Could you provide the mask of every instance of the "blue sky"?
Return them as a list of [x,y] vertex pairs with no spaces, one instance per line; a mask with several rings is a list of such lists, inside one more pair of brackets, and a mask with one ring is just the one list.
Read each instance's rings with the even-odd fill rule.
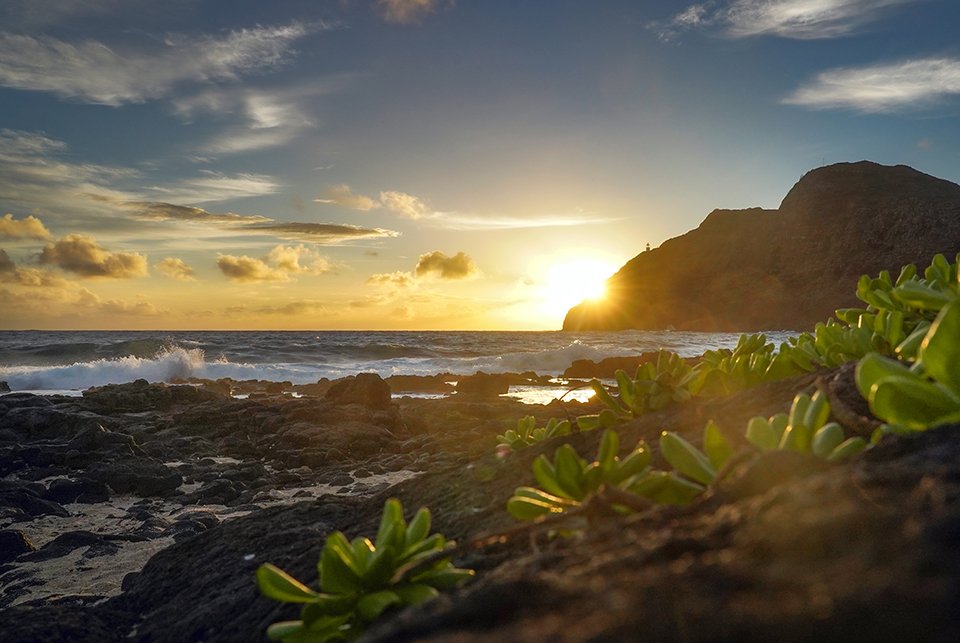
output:
[[960,4],[952,0],[709,0],[705,2],[570,0],[291,0],[218,2],[210,0],[7,0],[0,9],[0,299],[4,328],[557,328],[565,308],[636,252],[695,227],[712,208],[773,207],[805,171],[824,164],[865,159],[912,166],[948,180],[960,181]]

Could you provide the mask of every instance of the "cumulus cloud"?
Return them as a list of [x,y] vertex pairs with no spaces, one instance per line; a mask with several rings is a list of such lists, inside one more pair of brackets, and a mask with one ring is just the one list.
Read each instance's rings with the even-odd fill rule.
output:
[[18,267],[5,251],[0,247],[0,282],[35,288],[62,288],[67,286],[68,282],[58,275],[45,270]]
[[366,284],[373,286],[388,286],[398,288],[407,288],[415,285],[415,278],[410,272],[400,271],[396,271],[391,273],[381,273],[372,275],[367,279]]
[[195,281],[195,270],[187,264],[182,259],[171,257],[167,257],[162,260],[154,264],[154,268],[163,275],[179,281]]
[[386,209],[411,219],[420,219],[430,214],[430,210],[426,203],[421,199],[413,195],[397,191],[386,191],[380,193],[380,202]]
[[294,23],[285,26],[242,29],[219,36],[170,35],[159,41],[145,40],[137,48],[114,48],[95,40],[69,42],[48,36],[0,33],[0,85],[20,89],[51,92],[58,96],[92,103],[116,106],[129,103],[140,103],[168,95],[177,85],[187,82],[204,82],[235,79],[241,75],[278,66],[287,59],[292,43],[320,27]]
[[369,197],[362,195],[354,194],[349,186],[345,184],[339,184],[328,187],[325,191],[323,198],[318,198],[314,200],[319,203],[338,205],[360,211],[367,211],[378,208],[382,205],[377,201]]
[[926,107],[950,96],[960,95],[960,58],[928,58],[855,68],[840,68],[824,72],[783,100],[784,103],[817,109],[842,108],[874,113],[899,111],[910,108]]
[[19,220],[13,218],[13,215],[8,213],[3,216],[0,220],[0,239],[16,240],[25,239],[31,239],[46,240],[51,238],[51,234],[41,221],[33,216],[28,216]]
[[665,24],[654,25],[661,29],[661,38],[670,39],[683,30],[716,27],[731,37],[740,38],[761,35],[772,35],[795,39],[827,39],[848,36],[858,31],[865,25],[882,17],[885,10],[895,6],[920,1],[916,0],[710,0],[702,3],[691,5],[676,15]]
[[289,281],[292,275],[304,274],[317,275],[332,271],[334,266],[330,261],[317,255],[310,249],[302,245],[296,246],[288,246],[278,245],[265,256],[258,258],[221,254],[217,257],[217,266],[226,277],[234,282],[247,283],[277,281]]
[[[381,16],[385,21],[400,24],[410,24],[418,22],[445,3],[440,0],[376,0],[375,6]],[[454,4],[452,0],[448,4]]]
[[327,187],[322,198],[314,199],[319,203],[336,205],[360,211],[368,211],[382,208],[410,219],[419,219],[440,214],[432,211],[424,200],[416,196],[400,191],[381,191],[378,200],[365,195],[354,193],[349,185],[343,184]]
[[147,274],[147,262],[145,256],[137,253],[113,253],[100,246],[93,238],[79,234],[70,234],[54,243],[46,245],[37,258],[39,263],[55,266],[83,277],[122,278],[140,277]]
[[480,271],[474,261],[462,251],[451,257],[446,255],[440,250],[420,255],[414,272],[417,277],[422,277],[430,275],[445,279],[456,280],[477,276]]

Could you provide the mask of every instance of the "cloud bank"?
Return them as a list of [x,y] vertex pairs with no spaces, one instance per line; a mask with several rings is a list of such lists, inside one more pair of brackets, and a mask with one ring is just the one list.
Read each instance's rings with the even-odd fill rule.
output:
[[137,253],[113,253],[103,248],[93,238],[79,234],[70,234],[54,243],[46,245],[36,259],[40,264],[53,265],[82,277],[93,278],[131,278],[147,275],[147,262],[145,256]]

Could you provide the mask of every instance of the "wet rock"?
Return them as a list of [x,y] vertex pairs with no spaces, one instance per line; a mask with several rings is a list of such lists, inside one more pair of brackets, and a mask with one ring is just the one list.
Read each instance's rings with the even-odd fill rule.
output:
[[355,376],[348,377],[338,381],[328,390],[325,397],[337,405],[355,404],[378,409],[389,409],[391,405],[391,393],[390,388],[387,384],[377,373],[362,373]]
[[115,553],[119,547],[114,543],[109,541],[102,535],[83,530],[79,530],[62,534],[46,544],[37,551],[24,555],[19,559],[25,562],[40,562],[65,556],[77,549],[85,547],[91,548],[85,553],[85,557],[93,557]]
[[0,508],[14,510],[14,513],[21,512],[26,516],[33,517],[48,515],[66,517],[70,515],[60,504],[44,499],[24,490],[15,490],[0,493]]
[[103,482],[87,478],[83,478],[79,480],[61,479],[54,480],[50,483],[43,497],[48,500],[63,504],[77,502],[82,496],[86,503],[100,502],[109,499],[109,488]]
[[172,536],[176,542],[187,539],[218,525],[220,521],[215,515],[209,512],[198,511],[183,514],[164,532],[164,536]]
[[6,393],[11,391],[10,387],[6,381],[0,381],[0,393]]
[[511,380],[507,375],[501,374],[490,374],[479,372],[474,375],[461,378],[458,382],[456,388],[457,395],[481,397],[495,397],[508,392]]
[[92,479],[107,484],[115,493],[122,494],[128,493],[141,496],[162,496],[169,495],[177,489],[182,483],[182,478],[180,474],[158,462],[152,461],[140,460],[98,464],[91,467],[87,472],[87,476]]
[[240,492],[236,487],[234,483],[226,479],[220,478],[204,484],[197,492],[187,494],[180,499],[183,504],[218,504],[225,505],[239,496]]
[[27,536],[21,530],[13,530],[5,529],[0,531],[0,564],[4,564],[12,561],[19,556],[37,550],[31,542]]

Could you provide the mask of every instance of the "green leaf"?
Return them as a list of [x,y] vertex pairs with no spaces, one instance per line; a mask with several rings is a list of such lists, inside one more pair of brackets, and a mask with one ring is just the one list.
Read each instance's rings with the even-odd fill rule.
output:
[[915,359],[922,343],[930,327],[930,323],[925,321],[919,323],[915,329],[895,348],[895,353],[897,357],[903,360],[911,360]]
[[842,461],[858,453],[867,447],[867,442],[864,438],[857,436],[848,439],[839,445],[827,456],[827,460],[831,462],[837,462]]
[[370,559],[368,567],[364,572],[361,578],[362,584],[366,590],[378,589],[388,582],[395,572],[396,551],[391,544],[376,550]]
[[418,605],[434,598],[440,594],[436,589],[429,585],[421,583],[412,583],[396,587],[392,590],[400,597],[403,605]]
[[619,463],[619,464],[608,476],[608,483],[614,485],[618,485],[625,480],[630,477],[640,473],[649,466],[652,459],[652,455],[644,442],[642,440],[631,453]]
[[366,569],[370,558],[375,550],[373,543],[369,539],[357,537],[351,543],[352,558],[356,564],[357,570],[361,572]]
[[952,299],[948,293],[914,281],[908,281],[892,291],[894,298],[904,304],[916,309],[938,311]]
[[267,635],[270,640],[275,641],[280,641],[296,635],[304,630],[304,625],[303,621],[297,620],[295,621],[283,621],[274,623],[269,626],[267,630]]
[[771,427],[771,423],[767,419],[757,416],[750,419],[748,423],[745,436],[748,441],[763,450],[773,450],[778,449],[780,438]]
[[447,589],[455,587],[475,576],[474,570],[449,567],[444,569],[431,571],[428,573],[417,577],[418,582],[426,584],[437,589]]
[[678,434],[671,432],[663,432],[660,439],[660,447],[662,455],[678,472],[692,479],[705,485],[712,483],[716,476],[716,471],[706,456]]
[[832,422],[823,426],[817,430],[813,437],[811,445],[811,450],[813,454],[819,457],[824,458],[828,457],[844,440],[844,432],[841,426],[835,422]]
[[704,487],[694,482],[684,479],[672,472],[652,471],[630,486],[629,491],[648,498],[659,504],[666,504],[683,505],[691,502],[704,491]]
[[319,594],[269,562],[259,566],[256,572],[256,579],[260,590],[263,595],[278,601],[296,603],[311,603]]
[[626,405],[626,407],[634,412],[638,410],[638,402],[634,383],[624,371],[618,369],[615,373],[615,378],[617,382],[618,386],[620,400]]
[[554,513],[562,513],[563,509],[555,505],[530,498],[518,496],[512,496],[507,503],[507,509],[511,516],[519,520],[533,520],[542,516]]
[[352,561],[348,562],[348,555],[344,551],[350,552],[350,546],[341,532],[334,532],[328,536],[321,554],[319,565],[321,590],[328,593],[341,594],[349,594],[360,590],[359,573],[352,566]]
[[612,411],[618,415],[629,415],[628,411],[625,409],[611,396],[602,383],[595,379],[590,382],[590,387],[594,390],[597,398]]
[[582,460],[570,444],[563,444],[555,451],[554,460],[557,481],[561,488],[573,499],[582,500],[584,496],[584,490],[582,486],[582,478],[585,465]]
[[602,436],[598,456],[598,461],[602,472],[605,474],[611,471],[615,464],[619,451],[619,436],[616,431],[607,429]]
[[819,389],[810,399],[810,402],[803,417],[803,424],[810,432],[814,431],[824,425],[829,416],[831,409],[826,397]]
[[553,465],[542,453],[532,462],[532,469],[535,479],[540,487],[552,494],[567,498],[573,498],[561,486],[557,480],[557,475],[556,470]]
[[380,616],[384,611],[393,606],[401,603],[401,598],[394,592],[390,590],[382,590],[364,596],[357,602],[357,612],[362,620],[366,622],[371,622]]
[[733,448],[714,421],[710,420],[707,424],[704,431],[704,450],[709,459],[712,466],[717,470],[721,469],[731,457],[733,453]]
[[889,377],[896,377],[917,380],[922,379],[910,372],[908,368],[897,361],[887,358],[875,353],[870,353],[860,360],[855,371],[855,380],[858,390],[865,399],[870,400],[872,387],[882,379]]
[[794,398],[789,416],[789,426],[796,427],[806,426],[805,423],[806,412],[811,403],[811,397],[805,393],[799,393]]
[[956,392],[960,394],[960,300],[955,300],[941,311],[930,328],[920,348],[919,357],[926,372],[936,380]]
[[874,384],[871,391],[870,406],[875,415],[887,422],[898,424],[914,429],[924,429],[944,422],[945,418],[960,411],[960,398],[949,393],[945,389],[934,384],[898,377],[887,377]]
[[431,513],[427,508],[423,507],[418,510],[414,517],[408,525],[404,547],[405,550],[425,539],[429,533],[431,525]]
[[580,431],[584,432],[598,429],[601,425],[600,424],[599,415],[586,415],[577,417],[576,421]]
[[394,498],[390,498],[385,502],[381,520],[375,542],[377,548],[381,548],[391,544],[398,538],[402,543],[405,537],[406,527],[403,516],[403,510],[402,505],[398,499]]

